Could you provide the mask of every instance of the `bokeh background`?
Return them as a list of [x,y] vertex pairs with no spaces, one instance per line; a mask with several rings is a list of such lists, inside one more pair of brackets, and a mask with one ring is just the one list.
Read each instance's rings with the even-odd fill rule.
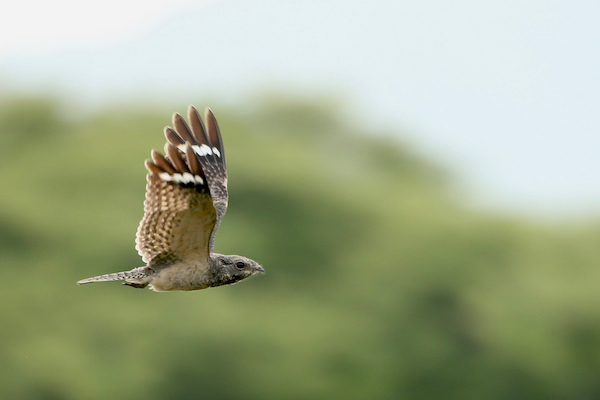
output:
[[[600,399],[600,187],[599,182],[600,110],[600,4],[582,1],[425,2],[369,1],[113,1],[91,4],[62,0],[53,2],[28,1],[7,5],[0,18],[0,313],[0,397],[10,399],[353,399]],[[267,274],[237,285],[191,293],[155,293],[111,283],[76,287],[79,278],[141,266],[134,244],[134,232],[141,218],[145,186],[143,160],[163,145],[162,130],[174,110],[184,113],[189,103],[213,108],[224,136],[230,180],[230,208],[217,238],[217,251],[251,256],[266,268]]]

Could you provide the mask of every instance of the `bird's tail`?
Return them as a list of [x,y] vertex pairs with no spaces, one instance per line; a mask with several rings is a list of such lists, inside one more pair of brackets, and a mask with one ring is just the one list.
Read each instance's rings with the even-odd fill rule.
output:
[[80,280],[77,283],[78,285],[97,282],[113,281],[120,280],[130,280],[128,279],[136,280],[144,278],[148,276],[147,267],[140,267],[132,270],[101,275]]

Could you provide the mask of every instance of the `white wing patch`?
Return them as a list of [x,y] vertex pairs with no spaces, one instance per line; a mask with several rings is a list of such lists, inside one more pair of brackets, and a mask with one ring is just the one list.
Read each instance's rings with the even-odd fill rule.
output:
[[192,183],[202,185],[204,184],[204,180],[198,175],[193,175],[187,172],[183,174],[177,173],[171,175],[163,171],[159,176],[163,181],[171,182],[171,181],[179,183],[184,184]]
[[187,173],[183,173],[182,178],[183,176],[183,181],[186,183],[195,183],[195,181],[194,177],[191,173],[185,172]]
[[204,144],[203,144],[199,146],[197,145],[193,145],[192,148],[196,153],[200,156],[212,155],[213,154],[217,156],[217,157],[221,157],[221,154],[219,150],[215,147],[212,148],[212,149],[208,146]]
[[164,172],[159,175],[159,176],[162,180],[167,181],[172,181],[173,179],[169,173]]

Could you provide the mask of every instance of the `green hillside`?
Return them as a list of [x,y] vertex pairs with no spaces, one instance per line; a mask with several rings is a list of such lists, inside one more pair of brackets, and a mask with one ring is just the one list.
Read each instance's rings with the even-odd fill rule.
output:
[[473,210],[459,201],[444,168],[422,159],[389,135],[363,131],[328,102],[272,98],[238,109],[210,104],[219,119],[226,146],[230,186],[230,208],[217,237],[216,251],[246,255],[260,262],[268,273],[236,285],[190,293],[155,293],[110,283],[76,286],[77,279],[143,265],[134,248],[134,233],[141,218],[145,186],[143,161],[153,149],[163,148],[162,128],[169,123],[172,109],[131,105],[80,116],[69,115],[62,103],[53,98],[9,98],[0,101],[0,279],[4,287],[0,292],[0,381],[1,399],[588,399],[600,398],[600,224],[549,223]]

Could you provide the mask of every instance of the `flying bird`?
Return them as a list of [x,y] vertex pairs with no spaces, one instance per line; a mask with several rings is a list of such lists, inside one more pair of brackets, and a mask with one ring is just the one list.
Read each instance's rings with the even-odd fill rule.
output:
[[78,284],[119,280],[125,280],[123,284],[137,288],[149,287],[155,291],[190,291],[236,283],[264,270],[256,261],[237,255],[225,255],[213,252],[216,232],[227,209],[228,203],[227,176],[224,148],[216,118],[208,107],[205,113],[206,127],[196,108],[190,105],[188,109],[189,126],[180,114],[173,113],[173,128],[167,127],[163,130],[167,140],[164,156],[152,149],[152,161],[148,160],[144,163],[148,172],[143,218],[138,228],[136,238],[136,248],[146,265],[127,271],[102,275],[80,280]]

